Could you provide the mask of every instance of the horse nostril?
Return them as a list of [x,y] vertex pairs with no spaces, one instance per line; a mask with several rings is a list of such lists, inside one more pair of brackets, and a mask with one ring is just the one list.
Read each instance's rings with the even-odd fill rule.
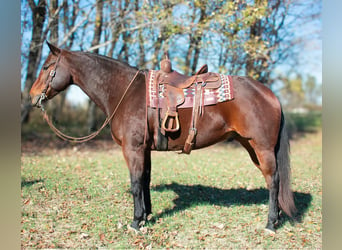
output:
[[32,97],[33,96],[30,97],[31,101],[31,105],[34,107],[38,107],[39,101],[40,99],[40,95],[36,96]]

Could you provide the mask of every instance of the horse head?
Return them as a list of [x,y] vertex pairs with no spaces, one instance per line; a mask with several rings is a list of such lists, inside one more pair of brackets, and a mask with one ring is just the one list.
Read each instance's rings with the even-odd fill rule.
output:
[[55,96],[60,92],[66,89],[72,83],[72,79],[71,74],[67,66],[63,62],[62,54],[66,52],[65,51],[47,42],[50,50],[50,53],[47,58],[43,65],[38,77],[31,87],[30,94],[33,106],[42,107],[43,102],[45,102]]

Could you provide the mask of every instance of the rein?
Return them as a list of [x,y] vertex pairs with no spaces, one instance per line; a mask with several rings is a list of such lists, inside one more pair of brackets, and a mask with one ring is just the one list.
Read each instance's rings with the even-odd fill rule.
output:
[[106,118],[103,124],[100,128],[100,129],[96,131],[89,135],[81,137],[75,137],[66,135],[55,127],[52,122],[49,118],[46,111],[42,108],[44,118],[54,133],[63,140],[78,143],[82,143],[90,140],[97,136],[102,130],[112,119],[115,115],[119,107],[127,93],[129,89],[139,73],[142,71],[138,70],[128,85],[119,102],[113,112],[110,116]]

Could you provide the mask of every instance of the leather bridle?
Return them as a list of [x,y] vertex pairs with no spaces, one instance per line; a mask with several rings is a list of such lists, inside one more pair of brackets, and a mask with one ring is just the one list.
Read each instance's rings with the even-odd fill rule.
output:
[[54,64],[54,66],[52,70],[50,70],[50,71],[46,78],[45,83],[45,87],[42,92],[39,99],[38,103],[42,110],[43,111],[44,111],[44,107],[42,103],[44,100],[48,99],[47,95],[46,94],[49,88],[52,88],[51,84],[56,74],[56,71],[61,55],[59,54],[56,61],[51,62],[49,65],[43,67],[45,68],[49,68],[50,66]]

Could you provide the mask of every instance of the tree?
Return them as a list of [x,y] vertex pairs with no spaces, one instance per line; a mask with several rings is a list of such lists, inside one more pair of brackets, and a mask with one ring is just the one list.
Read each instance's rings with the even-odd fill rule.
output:
[[320,99],[322,96],[322,88],[321,86],[317,84],[316,78],[312,77],[314,76],[309,75],[304,83],[304,84],[303,88],[305,93],[306,103],[309,105],[319,105],[321,100]]
[[[59,39],[58,31],[59,31],[59,8],[58,0],[50,0],[49,13],[49,26],[46,32],[50,31],[50,34],[49,39],[51,43],[56,44],[58,45]],[[62,93],[56,98],[50,102],[50,106],[52,110],[52,119],[54,122],[58,121],[65,101],[66,95],[66,91]]]
[[[116,48],[123,24],[126,11],[126,9],[122,6],[121,1],[119,1],[113,0],[110,6],[110,17],[107,25],[109,26],[111,34],[111,39],[109,42],[109,46],[108,55],[109,57],[113,57],[115,48]],[[114,24],[112,20],[115,20],[115,24]]]
[[[141,68],[158,69],[160,61],[167,50],[174,67],[186,74],[193,74],[198,68],[198,64],[209,63],[209,70],[226,74],[248,75],[270,86],[274,83],[278,76],[274,69],[283,63],[292,67],[297,65],[298,53],[302,46],[304,41],[314,38],[308,34],[300,37],[293,32],[294,27],[320,18],[321,4],[320,0],[314,0],[314,8],[311,1],[277,0],[234,1],[220,0],[209,1],[205,0],[180,1],[110,0],[105,1],[91,0],[83,1],[75,0],[54,0],[22,0],[29,3],[32,14],[32,20],[28,20],[23,32],[32,32],[32,41],[29,46],[23,39],[23,51],[28,47],[30,48],[23,60],[28,60],[28,69],[23,68],[23,79],[25,86],[23,93],[23,107],[28,106],[28,92],[37,73],[37,68],[39,64],[46,55],[42,51],[42,42],[50,33],[50,40],[56,40],[57,45],[71,49],[92,51],[96,53],[106,54],[111,57],[124,60],[133,66]],[[44,20],[48,9],[49,21]]]
[[[93,40],[91,46],[94,46],[100,43],[102,29],[103,19],[103,0],[96,0],[96,13],[94,29],[94,35]],[[97,127],[97,118],[96,120],[97,109],[96,105],[93,101],[89,100],[88,117],[88,127],[89,131],[96,131]],[[94,49],[93,53],[99,53],[99,49]]]
[[207,16],[206,11],[207,0],[202,1],[194,2],[193,11],[192,18],[191,16],[191,21],[192,23],[196,22],[197,16],[199,16],[197,23],[193,28],[191,32],[189,32],[189,46],[186,57],[185,65],[189,66],[185,68],[185,74],[195,74],[200,54],[200,47],[202,39],[203,31],[203,26],[206,21]]
[[47,5],[45,0],[39,0],[37,5],[34,0],[28,0],[30,8],[32,12],[32,38],[30,43],[30,47],[29,51],[26,78],[25,83],[25,87],[23,93],[23,98],[22,102],[23,102],[21,113],[21,123],[28,121],[29,117],[29,113],[31,109],[31,105],[30,101],[29,92],[35,79],[41,58],[43,37],[43,26],[45,21],[46,13],[46,9]]
[[[45,58],[47,54],[43,55],[43,45],[49,34],[49,40],[59,46],[63,46],[66,48],[71,48],[73,44],[77,30],[87,25],[86,21],[88,20],[91,9],[85,12],[79,7],[79,0],[63,0],[63,4],[59,4],[57,0],[52,0],[48,2],[45,0],[39,0],[37,4],[35,0],[24,0],[23,2],[30,7],[30,11],[25,11],[24,17],[22,14],[22,31],[24,34],[22,42],[22,79],[24,82],[24,88],[22,94],[22,98],[21,123],[29,121],[29,114],[31,110],[31,102],[29,92],[36,78],[40,64]],[[52,107],[53,119],[56,120],[59,112],[64,104],[66,92],[64,92],[51,103]],[[58,44],[59,38],[59,26],[62,25],[63,29],[62,43]],[[82,16],[81,20],[77,23],[74,22],[78,16]],[[64,16],[60,20],[59,16],[61,12],[64,12]],[[31,39],[28,39],[28,33],[30,33]],[[25,48],[29,48],[26,52]]]

